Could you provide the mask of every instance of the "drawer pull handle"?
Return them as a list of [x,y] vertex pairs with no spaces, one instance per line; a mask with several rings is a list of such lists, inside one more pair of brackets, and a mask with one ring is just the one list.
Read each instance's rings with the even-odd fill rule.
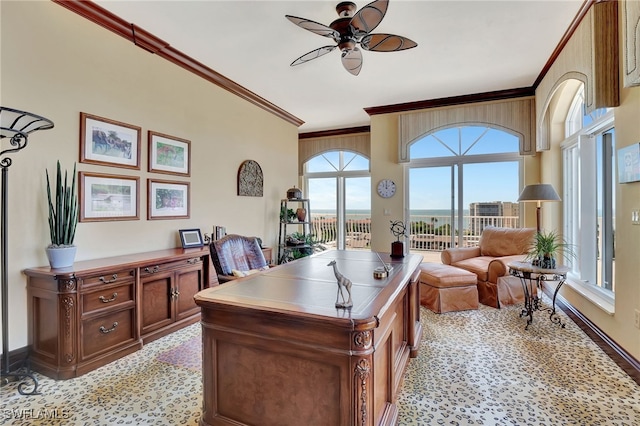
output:
[[200,258],[190,258],[192,259],[188,259],[187,262],[188,263],[194,265],[192,264],[197,264],[200,260]]
[[177,299],[179,296],[180,292],[176,289],[172,289],[170,295],[171,298],[173,299]]
[[108,299],[101,295],[100,297],[99,295],[99,301],[100,299],[103,303],[107,303],[115,301],[118,294],[117,292],[114,292],[111,298],[109,299]]
[[99,280],[104,283],[107,284],[115,282],[117,279],[117,274],[113,274],[111,280],[106,280],[104,277],[104,276],[99,277]]
[[160,269],[159,266],[155,266],[152,268],[146,267],[145,270],[145,272],[150,273],[155,273],[159,272]]
[[103,326],[102,325],[99,329],[100,333],[107,334],[115,330],[118,325],[118,322],[114,322],[112,327],[109,329],[107,329]]

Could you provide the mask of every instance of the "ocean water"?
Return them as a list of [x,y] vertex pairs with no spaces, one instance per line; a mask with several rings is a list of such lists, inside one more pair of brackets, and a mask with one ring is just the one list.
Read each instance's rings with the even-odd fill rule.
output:
[[[435,218],[435,226],[438,227],[451,223],[450,218],[451,211],[448,209],[418,209],[410,211],[409,223],[414,222],[422,221],[427,223],[431,223],[431,218]],[[371,211],[363,209],[346,209],[347,219],[367,219],[371,217]],[[336,216],[336,211],[328,209],[312,210],[312,217],[317,218],[326,215],[327,218],[331,218]],[[464,210],[463,215],[463,229],[468,229],[469,225],[469,210]],[[397,220],[400,218],[392,218],[389,219]]]
[[[409,214],[413,217],[417,216],[426,217],[449,217],[451,210],[447,209],[418,209],[416,210],[411,210]],[[358,217],[367,218],[371,216],[371,211],[364,209],[361,210],[357,209],[350,209],[346,210],[346,215],[357,215]],[[314,209],[312,212],[314,216],[326,214],[328,216],[336,216],[336,209]],[[464,217],[469,215],[469,210],[464,210],[463,213]]]

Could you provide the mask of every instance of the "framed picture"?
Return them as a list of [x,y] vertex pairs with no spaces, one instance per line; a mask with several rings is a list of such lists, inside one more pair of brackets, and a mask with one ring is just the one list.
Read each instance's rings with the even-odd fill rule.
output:
[[136,126],[80,112],[80,162],[133,169],[140,169],[141,128]]
[[635,143],[631,145],[618,150],[618,173],[619,183],[627,183],[640,181],[640,143]]
[[184,248],[202,247],[204,245],[200,229],[183,229],[179,231],[183,249]]
[[139,177],[83,172],[79,172],[79,186],[80,222],[131,220],[139,220]]
[[152,131],[148,131],[148,154],[149,158],[148,165],[148,171],[153,172],[179,175],[190,176],[190,141]]
[[186,182],[148,179],[148,220],[161,219],[190,218],[190,213],[189,209],[190,205],[190,184]]

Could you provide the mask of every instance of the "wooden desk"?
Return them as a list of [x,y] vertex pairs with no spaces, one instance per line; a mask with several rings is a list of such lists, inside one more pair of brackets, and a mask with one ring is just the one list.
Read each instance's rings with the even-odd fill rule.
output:
[[[388,254],[382,254],[383,259],[395,265],[390,277],[378,280],[373,278],[373,269],[381,264],[374,253],[362,251],[329,251],[272,268],[263,274],[246,277],[197,293],[194,300],[202,307],[203,345],[203,414],[200,425],[331,425],[391,425],[396,423],[398,414],[395,404],[409,357],[416,357],[422,333],[419,317],[419,267],[422,257],[414,255],[392,260]],[[332,267],[326,266],[335,258],[339,271],[352,281],[353,306],[350,310],[336,309],[335,304],[338,289]]]

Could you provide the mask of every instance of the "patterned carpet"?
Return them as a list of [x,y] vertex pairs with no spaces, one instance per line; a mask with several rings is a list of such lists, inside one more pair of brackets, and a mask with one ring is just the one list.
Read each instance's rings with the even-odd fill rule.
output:
[[[479,310],[438,315],[423,309],[421,318],[424,328],[422,346],[418,357],[410,362],[398,403],[401,425],[640,425],[640,387],[616,365],[569,319],[561,313],[566,329],[551,323],[543,312],[536,312],[533,324],[525,331],[525,319],[519,318],[520,306],[515,306],[498,310],[482,306]],[[19,396],[14,383],[3,387],[0,405],[0,424],[15,425],[141,425],[197,425],[200,415],[202,389],[199,370],[192,361],[190,352],[199,352],[200,325],[196,324],[144,346],[142,350],[76,379],[57,381],[39,375],[41,396]]]
[[202,339],[200,335],[198,335],[173,348],[158,355],[156,359],[159,361],[168,363],[172,365],[189,369],[195,371],[200,371],[202,366]]

